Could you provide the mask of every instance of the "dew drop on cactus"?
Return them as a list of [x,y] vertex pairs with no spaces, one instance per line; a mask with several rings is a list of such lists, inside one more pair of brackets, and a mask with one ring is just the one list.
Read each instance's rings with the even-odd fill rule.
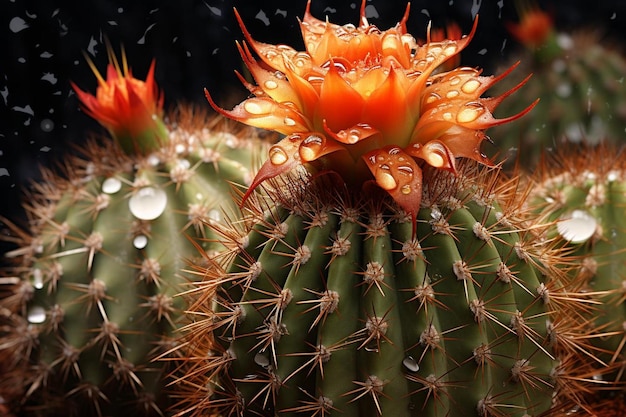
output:
[[167,206],[167,193],[161,189],[153,187],[143,187],[133,194],[128,201],[130,211],[135,217],[141,220],[153,220],[159,217],[165,210]]
[[597,221],[584,210],[573,210],[572,212],[563,214],[557,222],[556,227],[559,233],[564,239],[573,243],[582,243],[591,238],[596,231]]

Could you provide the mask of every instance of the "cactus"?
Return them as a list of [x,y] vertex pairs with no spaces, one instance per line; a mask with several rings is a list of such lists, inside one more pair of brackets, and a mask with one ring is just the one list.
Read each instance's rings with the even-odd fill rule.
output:
[[[604,39],[596,31],[582,30],[578,33],[558,32],[549,14],[528,2],[520,11],[520,23],[508,25],[513,36],[524,48],[514,53],[514,59],[521,61],[522,73],[533,72],[533,76],[519,93],[520,101],[507,101],[501,108],[504,114],[521,110],[527,99],[541,99],[531,116],[514,123],[494,128],[490,133],[499,140],[501,150],[516,149],[517,155],[525,164],[536,165],[544,148],[557,148],[569,142],[587,142],[592,145],[604,140],[620,141],[623,136],[626,119],[626,90],[623,85],[623,75],[626,71],[626,60],[619,49],[610,45],[610,40]],[[504,92],[516,82],[515,77],[511,77],[500,86]]]
[[626,224],[624,213],[626,190],[626,167],[623,156],[623,149],[607,144],[593,147],[587,146],[571,147],[545,159],[534,175],[532,191],[529,195],[527,205],[534,218],[551,227],[546,230],[546,238],[557,242],[573,254],[579,261],[571,278],[581,290],[587,292],[595,303],[593,310],[583,317],[589,340],[589,357],[595,359],[587,361],[587,365],[577,370],[593,377],[588,389],[592,391],[591,402],[597,401],[600,392],[611,395],[621,392],[626,381],[626,305],[624,297],[626,285],[625,268],[626,264],[624,235]]
[[[480,96],[500,78],[481,76],[479,70],[467,68],[438,72],[439,66],[462,50],[472,36],[418,45],[405,28],[408,11],[397,26],[384,32],[367,22],[363,0],[359,26],[340,26],[311,17],[308,4],[301,26],[307,52],[254,41],[239,18],[247,42],[239,49],[258,85],[244,83],[254,95],[230,111],[219,108],[207,91],[208,102],[220,113],[254,126],[275,130],[287,136],[269,149],[269,156],[240,202],[248,222],[220,229],[224,246],[232,248],[213,260],[192,299],[179,380],[179,415],[341,416],[534,416],[567,402],[560,397],[572,347],[563,342],[570,331],[568,317],[577,316],[578,301],[568,295],[552,263],[560,259],[549,247],[535,247],[533,228],[520,228],[515,221],[515,182],[496,189],[497,171],[479,149],[487,128],[516,119],[533,107],[505,119],[495,119],[491,113],[516,87],[493,99]],[[252,50],[274,71],[269,71],[256,62]],[[254,190],[266,191],[267,199]]]
[[197,284],[203,294],[190,309],[200,317],[190,328],[186,365],[178,389],[185,393],[180,408],[192,414],[287,416],[309,415],[378,416],[535,416],[551,408],[565,368],[556,359],[558,331],[549,314],[556,311],[563,315],[574,314],[550,298],[559,292],[551,265],[542,263],[549,252],[539,253],[531,238],[515,226],[515,203],[501,208],[494,197],[508,192],[493,188],[494,174],[463,163],[457,176],[441,171],[436,175],[426,170],[425,203],[417,214],[416,235],[411,218],[380,194],[356,197],[354,193],[292,179],[285,185],[290,191],[271,192],[271,201],[258,200],[246,206],[255,221],[247,234],[230,233],[230,244],[241,248],[225,255],[225,270],[216,265],[207,270],[207,279]]
[[163,415],[171,402],[165,388],[168,363],[153,361],[174,347],[173,332],[185,306],[175,295],[183,290],[186,279],[178,272],[189,262],[225,249],[210,241],[216,238],[207,224],[224,221],[224,216],[235,212],[231,196],[233,184],[245,185],[251,181],[250,169],[265,148],[253,129],[243,129],[215,114],[183,106],[163,119],[162,102],[154,82],[154,62],[144,82],[133,77],[125,61],[120,66],[112,54],[106,81],[96,72],[100,83],[96,98],[75,87],[84,109],[105,127],[111,135],[96,138],[80,149],[80,155],[69,156],[61,163],[61,171],[43,170],[43,182],[36,183],[24,202],[29,218],[27,232],[12,226],[18,248],[6,254],[16,262],[3,279],[2,317],[3,323],[0,344],[3,373],[2,398],[17,401],[20,409],[32,416],[57,415],[79,416],[96,415]]

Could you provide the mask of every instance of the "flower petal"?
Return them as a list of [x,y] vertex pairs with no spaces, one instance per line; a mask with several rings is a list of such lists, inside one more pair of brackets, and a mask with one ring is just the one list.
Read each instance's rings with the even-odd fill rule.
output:
[[275,131],[287,135],[299,132],[310,130],[306,119],[298,112],[286,104],[278,103],[267,97],[254,97],[247,99],[238,105],[233,110],[228,111],[221,108],[213,101],[208,91],[205,88],[205,96],[214,109],[225,116],[252,126]]
[[299,134],[293,134],[284,138],[278,143],[272,146],[268,152],[269,158],[260,168],[250,186],[243,197],[240,205],[243,206],[252,193],[261,183],[278,175],[285,173],[302,164],[299,153],[300,146],[304,139],[303,135]]
[[422,159],[432,166],[443,170],[447,170],[456,174],[455,156],[452,152],[449,147],[441,141],[437,140],[432,140],[422,145],[418,143],[412,145],[404,150],[410,155]]
[[364,101],[362,96],[340,75],[339,70],[331,61],[328,72],[321,86],[320,99],[317,105],[315,118],[319,120],[325,120],[329,128],[334,131],[338,131],[347,127],[352,126],[362,121],[361,118]]
[[414,229],[415,230],[416,215],[420,208],[422,193],[422,172],[414,159],[400,148],[396,146],[387,146],[383,148],[374,150],[363,155],[363,158],[374,177],[376,184],[390,194],[396,203],[412,216]]

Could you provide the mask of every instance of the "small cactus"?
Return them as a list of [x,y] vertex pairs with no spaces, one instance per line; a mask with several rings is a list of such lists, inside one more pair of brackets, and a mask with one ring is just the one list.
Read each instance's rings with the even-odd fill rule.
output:
[[624,149],[606,144],[599,146],[569,147],[545,159],[533,177],[533,185],[527,204],[529,211],[533,213],[533,220],[552,226],[546,232],[546,237],[567,249],[578,261],[571,278],[581,290],[589,294],[594,303],[591,311],[582,317],[588,342],[586,366],[575,370],[590,377],[589,390],[596,394],[591,397],[591,401],[597,400],[599,392],[615,394],[622,391],[626,380],[626,259],[624,255],[626,250],[626,217],[624,213],[626,206],[626,165],[624,161]]
[[0,392],[4,400],[14,398],[20,409],[32,416],[63,415],[73,416],[104,415],[163,415],[171,402],[164,390],[168,365],[154,360],[174,347],[172,333],[185,306],[175,295],[185,289],[181,269],[192,259],[224,249],[213,242],[216,237],[207,224],[218,223],[236,209],[231,197],[233,184],[250,184],[253,165],[266,148],[253,129],[234,128],[232,121],[184,106],[163,119],[162,102],[153,79],[154,63],[144,82],[133,77],[124,62],[120,67],[112,54],[106,81],[96,72],[99,82],[97,97],[75,88],[86,112],[108,129],[110,136],[98,137],[80,149],[80,155],[67,157],[61,164],[61,172],[43,170],[43,182],[35,183],[24,204],[30,220],[26,232],[6,221],[12,227],[18,248],[6,254],[16,262],[2,280],[3,286],[2,310],[3,324],[0,343],[3,379],[10,381]]
[[[491,131],[492,136],[498,138],[499,148],[504,151],[511,150],[525,164],[536,165],[543,150],[557,148],[568,143],[585,141],[592,145],[605,140],[622,141],[626,121],[626,89],[623,84],[623,76],[626,71],[626,59],[617,46],[610,46],[611,41],[601,37],[597,30],[582,30],[578,33],[565,33],[557,30],[550,15],[531,2],[518,1],[521,6],[519,24],[509,24],[510,32],[523,48],[514,53],[514,59],[521,61],[522,74],[532,72],[533,76],[519,92],[518,101],[506,101],[501,108],[504,114],[522,110],[526,100],[541,98],[531,115],[514,123],[497,127]],[[512,76],[493,91],[505,91],[515,85],[516,77]]]
[[[269,149],[269,156],[241,200],[246,221],[221,230],[222,244],[233,249],[213,259],[191,302],[190,313],[194,322],[187,327],[179,384],[179,415],[341,416],[536,416],[557,404],[570,361],[557,359],[557,353],[565,358],[572,347],[562,343],[564,317],[577,314],[578,301],[560,302],[567,294],[552,263],[559,259],[548,247],[535,248],[532,228],[521,228],[515,220],[516,205],[512,188],[496,188],[497,171],[479,149],[487,128],[516,119],[533,107],[505,119],[495,119],[491,113],[515,88],[494,99],[480,96],[501,77],[487,77],[468,67],[439,72],[440,65],[460,52],[472,36],[418,45],[404,27],[409,11],[397,26],[384,32],[367,22],[363,0],[359,26],[340,26],[312,17],[308,4],[301,26],[307,52],[254,41],[240,21],[247,41],[239,49],[258,85],[245,84],[254,95],[230,111],[220,109],[206,92],[210,103],[220,113],[254,126],[275,130],[287,136]],[[250,50],[254,50],[272,71],[258,65]],[[268,199],[254,192],[265,188]]]

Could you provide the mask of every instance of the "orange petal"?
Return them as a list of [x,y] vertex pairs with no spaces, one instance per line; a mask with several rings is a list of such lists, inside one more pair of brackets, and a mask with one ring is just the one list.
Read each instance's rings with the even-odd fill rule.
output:
[[243,206],[253,191],[262,183],[267,180],[289,171],[301,164],[299,153],[299,149],[300,145],[303,141],[303,136],[299,134],[294,134],[284,138],[278,143],[272,146],[268,152],[268,159],[260,168],[250,186],[243,197],[240,205]]
[[432,166],[444,170],[456,173],[455,156],[450,149],[441,141],[437,140],[433,140],[423,144],[416,143],[406,148],[405,151],[410,155],[422,159]]
[[253,97],[246,100],[235,107],[232,111],[228,111],[221,108],[213,101],[208,91],[205,88],[205,95],[211,106],[219,113],[248,125],[265,129],[273,130],[286,135],[310,130],[306,119],[298,112],[286,104],[278,103],[267,97]]
[[341,150],[345,150],[345,147],[334,141],[330,141],[322,134],[311,132],[306,137],[301,143],[299,149],[299,155],[302,162],[311,162],[325,155]]
[[238,49],[246,66],[263,92],[277,102],[290,102],[295,103],[299,108],[299,100],[290,83],[284,76],[278,76],[276,71],[271,72],[261,67],[252,56],[246,44],[242,46],[237,42]]
[[391,196],[401,208],[411,215],[415,232],[416,217],[421,205],[422,191],[422,174],[421,170],[414,159],[400,148],[396,146],[387,146],[383,148],[374,150],[363,155],[363,158],[374,177],[377,185],[391,195]]
[[325,119],[323,122],[324,131],[327,133],[337,141],[349,145],[353,145],[381,132],[368,124],[363,123],[359,123],[347,129],[342,129],[337,132],[333,132],[328,126]]
[[338,131],[359,122],[361,118],[363,106],[363,99],[359,93],[340,75],[339,70],[331,60],[329,69],[321,86],[320,97],[316,110],[316,120],[325,120],[329,128],[334,131]]

